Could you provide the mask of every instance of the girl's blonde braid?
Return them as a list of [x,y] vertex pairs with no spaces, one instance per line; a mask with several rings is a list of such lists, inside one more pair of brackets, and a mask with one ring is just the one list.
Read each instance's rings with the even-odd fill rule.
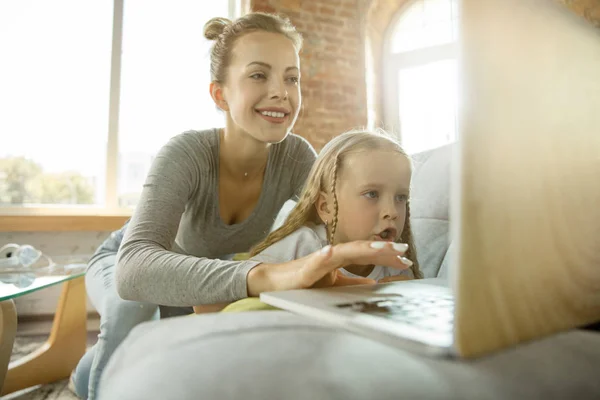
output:
[[333,167],[332,188],[331,188],[333,199],[333,218],[331,226],[330,235],[330,239],[329,241],[332,246],[334,243],[334,236],[336,231],[338,220],[338,202],[336,192],[337,171],[338,169],[339,158],[336,154],[334,165]]
[[403,232],[401,236],[401,241],[408,244],[408,249],[405,254],[405,257],[412,261],[413,265],[410,267],[416,279],[420,279],[423,278],[423,274],[420,268],[417,258],[417,253],[412,232],[410,221],[410,202],[408,202],[406,206],[406,217]]

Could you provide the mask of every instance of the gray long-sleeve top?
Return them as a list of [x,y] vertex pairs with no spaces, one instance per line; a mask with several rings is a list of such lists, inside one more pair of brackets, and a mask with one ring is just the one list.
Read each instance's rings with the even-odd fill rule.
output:
[[267,235],[281,206],[289,199],[299,195],[316,157],[314,149],[301,137],[290,134],[280,143],[271,145],[261,193],[257,204],[249,217],[239,224],[227,225],[220,218],[218,192],[219,160],[219,130],[191,131],[174,137],[158,153],[149,172],[137,207],[128,226],[118,253],[116,280],[118,292],[125,299],[149,302],[156,304],[175,306],[188,306],[233,301],[247,297],[247,273],[260,262],[252,261],[228,261],[217,259],[233,253],[246,252]]

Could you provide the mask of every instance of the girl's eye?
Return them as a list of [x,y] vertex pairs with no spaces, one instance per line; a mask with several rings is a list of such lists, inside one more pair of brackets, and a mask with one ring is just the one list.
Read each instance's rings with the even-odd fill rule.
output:
[[262,73],[255,73],[251,75],[250,74],[250,78],[257,80],[263,79],[267,77]]
[[401,202],[407,202],[408,200],[408,196],[406,195],[397,195],[396,197],[396,201]]
[[297,77],[291,77],[287,79],[289,80],[288,81],[292,83],[293,84],[298,84],[299,82],[299,78]]
[[377,191],[369,191],[364,194],[364,196],[370,199],[374,199],[378,198],[378,194]]

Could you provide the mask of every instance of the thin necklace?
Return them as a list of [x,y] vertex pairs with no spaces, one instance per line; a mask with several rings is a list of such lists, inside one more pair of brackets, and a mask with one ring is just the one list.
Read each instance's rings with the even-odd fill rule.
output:
[[[259,171],[264,171],[266,168],[268,163],[268,159],[267,158],[267,162],[260,168],[254,171],[250,171],[254,174],[251,176],[256,176]],[[247,171],[245,172],[244,173],[244,178],[248,178],[249,176],[249,172]]]

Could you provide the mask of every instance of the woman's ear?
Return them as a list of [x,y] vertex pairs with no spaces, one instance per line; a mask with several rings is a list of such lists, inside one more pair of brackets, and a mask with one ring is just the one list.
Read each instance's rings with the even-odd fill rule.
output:
[[224,99],[223,92],[223,88],[221,84],[214,81],[210,83],[210,94],[213,99],[215,103],[221,110],[225,111],[229,111],[229,107],[226,100]]
[[328,224],[332,222],[333,218],[330,205],[331,203],[330,196],[326,193],[321,191],[317,200],[316,205],[317,212],[322,221]]

